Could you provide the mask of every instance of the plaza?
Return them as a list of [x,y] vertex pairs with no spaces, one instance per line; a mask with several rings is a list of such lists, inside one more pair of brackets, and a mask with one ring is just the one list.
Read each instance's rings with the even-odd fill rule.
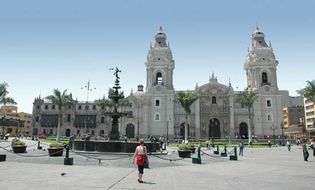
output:
[[[202,154],[202,165],[192,164],[191,158],[185,159],[181,159],[177,156],[177,152],[176,148],[168,148],[167,153],[152,155],[149,156],[150,164],[150,169],[145,169],[144,179],[145,183],[141,184],[137,182],[137,171],[136,167],[132,162],[132,154],[98,154],[96,153],[84,154],[77,152],[70,152],[70,157],[74,157],[74,166],[63,166],[63,157],[47,157],[46,144],[42,144],[43,150],[36,150],[37,141],[27,140],[28,148],[28,153],[16,155],[5,151],[4,149],[0,149],[0,154],[7,153],[7,158],[5,162],[0,162],[0,183],[1,189],[70,189],[143,189],[239,189],[314,189],[315,182],[313,175],[315,167],[315,159],[310,150],[310,156],[308,162],[303,161],[302,152],[302,147],[293,146],[290,153],[286,147],[258,148],[244,148],[244,157],[240,156],[237,161],[231,161],[227,158],[216,156],[212,154],[213,150],[201,149],[206,153],[210,155]],[[8,147],[11,142],[1,142],[0,147]],[[170,162],[170,159],[175,161]]]

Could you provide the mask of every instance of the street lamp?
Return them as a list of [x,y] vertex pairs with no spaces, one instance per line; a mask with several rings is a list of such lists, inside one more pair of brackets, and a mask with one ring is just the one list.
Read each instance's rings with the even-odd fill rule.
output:
[[84,133],[87,133],[87,116],[88,108],[87,110],[88,106],[89,92],[95,90],[96,90],[96,88],[92,88],[90,82],[90,80],[88,80],[87,84],[83,87],[80,88],[82,89],[86,89],[87,91],[87,98],[86,105],[84,109],[86,110],[86,112],[84,120],[84,131],[85,129]]
[[273,144],[275,144],[275,131],[277,128],[278,127],[273,124],[270,128],[273,132]]
[[282,138],[281,144],[283,147],[284,143],[284,122],[282,121],[280,125],[282,132],[282,136],[281,134]]

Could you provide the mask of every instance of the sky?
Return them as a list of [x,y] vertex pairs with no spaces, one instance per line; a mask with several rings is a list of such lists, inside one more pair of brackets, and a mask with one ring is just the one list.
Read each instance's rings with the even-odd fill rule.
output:
[[[230,79],[234,90],[243,90],[246,86],[246,75],[243,66],[246,58],[247,50],[251,45],[251,35],[257,26],[266,34],[265,39],[267,43],[271,41],[276,58],[279,62],[277,69],[278,85],[281,90],[288,90],[292,96],[297,96],[296,90],[306,87],[306,81],[315,79],[314,69],[315,57],[315,0],[219,0],[215,1],[205,0],[111,0],[106,1],[100,0],[56,0],[52,1],[34,0],[0,0],[0,82],[6,81],[9,85],[9,96],[14,98],[17,103],[19,112],[32,113],[32,107],[35,97],[45,97],[51,94],[55,88],[62,90],[66,89],[73,94],[74,98],[82,101],[99,99],[107,95],[108,89],[113,86],[115,78],[109,68],[117,66],[120,70],[121,85],[125,95],[129,95],[132,90],[136,92],[138,84],[146,85],[146,58],[150,45],[154,40],[154,36],[161,26],[167,35],[175,62],[174,81],[175,90],[184,90],[193,89],[196,84],[202,85],[207,83],[212,73],[218,78],[218,82],[228,85]],[[87,90],[83,88],[90,79],[92,90],[87,97]]]

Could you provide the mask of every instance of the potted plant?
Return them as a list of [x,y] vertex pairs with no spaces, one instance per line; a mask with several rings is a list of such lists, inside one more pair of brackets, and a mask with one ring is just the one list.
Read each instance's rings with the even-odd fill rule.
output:
[[187,145],[191,151],[191,153],[195,153],[196,146],[193,144],[187,144]]
[[62,143],[54,142],[52,143],[50,143],[48,150],[49,156],[61,156],[63,155],[63,151],[64,145]]
[[187,144],[182,144],[180,145],[179,146],[178,153],[179,157],[186,158],[190,158],[191,154],[191,147]]
[[26,153],[26,150],[27,146],[26,146],[24,141],[20,141],[20,140],[13,139],[11,145],[12,149],[14,153]]

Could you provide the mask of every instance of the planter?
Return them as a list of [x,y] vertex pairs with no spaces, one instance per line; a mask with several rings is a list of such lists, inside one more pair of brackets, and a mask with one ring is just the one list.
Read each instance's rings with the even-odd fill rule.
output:
[[26,150],[27,146],[25,145],[14,145],[16,146],[12,146],[13,152],[16,153],[26,153]]
[[184,158],[190,158],[191,154],[191,150],[178,150],[178,153],[179,157]]
[[6,161],[6,154],[0,154],[0,163],[2,161]]
[[63,148],[48,148],[47,151],[48,149],[49,156],[55,157],[60,156],[64,155],[63,154]]

